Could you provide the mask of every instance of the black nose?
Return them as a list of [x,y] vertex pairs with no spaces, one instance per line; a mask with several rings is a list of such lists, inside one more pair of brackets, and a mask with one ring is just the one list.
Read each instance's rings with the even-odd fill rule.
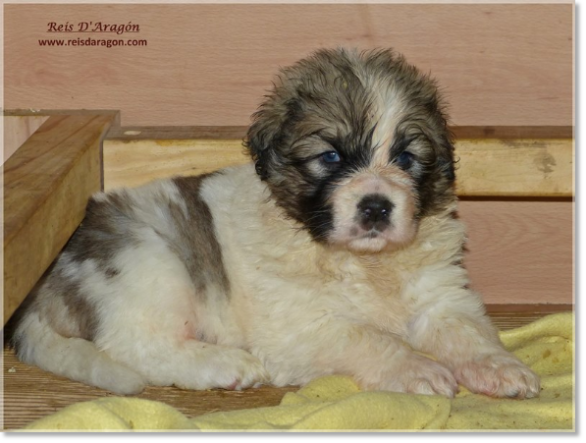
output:
[[358,217],[362,228],[366,230],[370,230],[374,229],[380,231],[385,230],[390,224],[390,215],[394,205],[384,196],[380,194],[369,194],[364,196],[357,206],[358,210]]

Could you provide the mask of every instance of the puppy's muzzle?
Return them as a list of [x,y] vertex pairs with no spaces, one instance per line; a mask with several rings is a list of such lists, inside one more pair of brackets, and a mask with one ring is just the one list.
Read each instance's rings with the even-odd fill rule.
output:
[[363,197],[357,205],[357,216],[360,227],[366,231],[374,233],[382,232],[387,229],[390,224],[390,217],[394,205],[384,195],[378,194],[368,194]]

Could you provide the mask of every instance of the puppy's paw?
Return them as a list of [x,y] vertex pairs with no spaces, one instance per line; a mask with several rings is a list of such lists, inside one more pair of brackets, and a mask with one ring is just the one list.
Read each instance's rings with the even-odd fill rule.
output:
[[446,367],[430,359],[416,354],[411,353],[400,358],[404,361],[397,362],[393,367],[391,372],[386,373],[387,379],[383,381],[380,387],[389,391],[431,395],[439,394],[452,399],[459,390],[457,381],[451,371]]
[[135,395],[141,393],[144,389],[146,384],[144,379],[139,374],[133,373],[127,373],[122,377],[117,379],[116,393],[122,395]]
[[240,390],[270,382],[270,378],[260,360],[248,352],[235,348],[212,347],[204,354],[198,356],[201,361],[199,366],[194,365],[192,371],[182,380],[173,383],[180,388],[200,390],[218,388],[233,390]]
[[138,394],[144,390],[146,383],[142,376],[128,368],[118,365],[112,365],[109,370],[109,371],[96,374],[94,379],[89,383],[103,388],[119,395],[133,395]]
[[472,392],[484,394],[495,397],[505,397],[522,399],[535,397],[539,395],[540,389],[540,379],[536,374],[511,354],[503,352],[504,353],[492,354],[464,363],[455,369],[455,374],[458,381]]
[[230,352],[231,355],[227,357],[225,366],[218,371],[218,385],[215,387],[231,390],[240,390],[252,387],[256,387],[269,382],[270,378],[266,370],[259,359],[247,352],[239,349],[235,349]]

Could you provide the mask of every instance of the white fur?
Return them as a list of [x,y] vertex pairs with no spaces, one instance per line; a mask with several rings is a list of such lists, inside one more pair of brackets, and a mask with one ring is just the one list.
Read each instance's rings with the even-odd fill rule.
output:
[[24,322],[20,325],[20,329],[27,333],[27,344],[18,356],[24,362],[38,366],[43,369],[74,380],[122,394],[136,394],[143,390],[145,383],[143,378],[135,371],[121,364],[114,361],[105,353],[99,352],[93,343],[79,338],[67,338],[59,334],[38,317],[37,313],[27,316]]

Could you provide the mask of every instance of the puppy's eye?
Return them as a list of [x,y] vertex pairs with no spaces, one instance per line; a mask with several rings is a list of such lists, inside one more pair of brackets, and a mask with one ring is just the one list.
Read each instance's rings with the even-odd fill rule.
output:
[[327,152],[326,152],[321,155],[321,159],[326,163],[331,164],[333,164],[341,162],[341,159],[339,155],[336,151],[329,151]]
[[415,161],[415,157],[412,153],[407,151],[403,151],[396,159],[396,163],[400,168],[405,170],[410,168],[414,162]]

